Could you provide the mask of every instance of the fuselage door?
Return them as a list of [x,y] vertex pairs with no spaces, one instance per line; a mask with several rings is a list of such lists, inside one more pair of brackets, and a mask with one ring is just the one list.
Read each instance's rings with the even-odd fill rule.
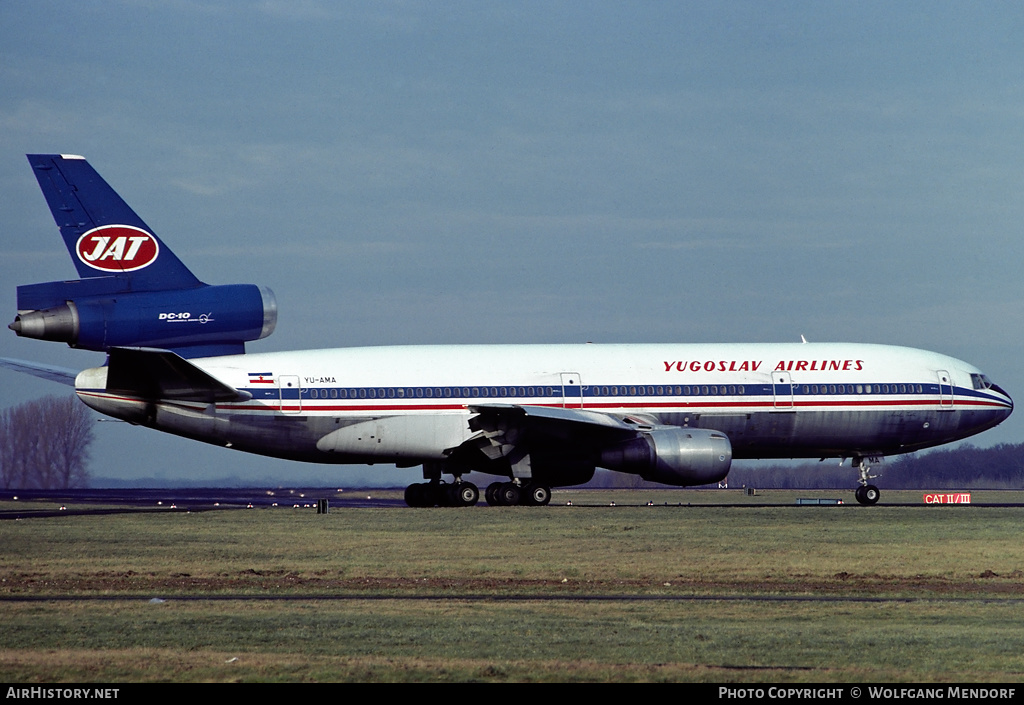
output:
[[560,374],[563,399],[563,407],[568,408],[583,408],[582,386],[579,374],[575,373],[564,372]]
[[937,373],[939,385],[939,405],[940,409],[950,409],[954,406],[953,386],[949,372],[944,370],[938,370]]
[[280,412],[286,414],[297,414],[301,413],[302,407],[300,382],[298,376],[286,375],[280,375],[279,380],[280,406]]
[[776,371],[772,373],[772,383],[774,398],[774,408],[790,410],[794,408],[794,396],[790,373],[786,371]]

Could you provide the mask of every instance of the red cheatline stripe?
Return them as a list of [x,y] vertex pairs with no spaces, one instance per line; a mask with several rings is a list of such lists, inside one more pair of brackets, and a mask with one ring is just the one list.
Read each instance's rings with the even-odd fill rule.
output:
[[[656,402],[592,403],[581,406],[577,403],[570,404],[568,408],[579,408],[595,410],[608,409],[644,409],[677,410],[681,412],[693,412],[703,409],[730,410],[812,408],[819,407],[842,408],[869,408],[911,406],[926,406],[944,409],[966,407],[1009,408],[1008,403],[967,399],[957,399],[952,403],[946,400],[914,398],[906,400],[854,401],[800,401],[790,402],[788,398],[746,402]],[[218,404],[216,408],[255,412],[295,411],[304,410],[322,412],[352,411],[357,412],[393,411],[463,410],[472,405],[484,405],[493,401],[489,399],[479,399],[464,403],[428,404],[321,405],[314,400],[304,400],[301,406],[293,403],[281,406],[278,400],[251,400],[247,402]],[[79,390],[78,394],[131,402],[139,399],[120,395],[115,395],[95,391]],[[520,403],[514,405],[565,408],[561,403],[529,404]],[[502,403],[514,404],[510,400]],[[197,402],[195,406],[205,406]]]

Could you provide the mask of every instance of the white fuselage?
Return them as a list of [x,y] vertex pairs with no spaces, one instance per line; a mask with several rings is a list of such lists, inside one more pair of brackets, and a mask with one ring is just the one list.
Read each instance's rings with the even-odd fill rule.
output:
[[[270,290],[249,285],[211,286],[200,282],[80,154],[32,154],[27,157],[81,279],[19,286],[17,317],[9,327],[19,335],[108,353],[108,366],[81,371],[74,384],[83,402],[105,414],[186,437],[264,455],[314,462],[422,464],[430,487],[410,486],[406,499],[411,506],[474,505],[478,489],[460,479],[467,472],[480,471],[513,479],[485,492],[488,502],[514,506],[524,490],[528,503],[541,505],[550,500],[550,487],[585,483],[599,466],[678,486],[708,484],[726,476],[733,457],[857,457],[863,503],[876,503],[879,489],[870,485],[867,458],[913,451],[971,436],[1002,422],[1012,411],[1012,399],[971,365],[943,355],[900,347],[858,344],[598,345],[414,346],[244,354],[246,343],[268,336],[276,324],[277,304]],[[68,372],[14,361],[16,368],[68,381]],[[443,474],[453,475],[455,494],[437,492]]]
[[831,343],[827,344],[749,344],[413,346],[375,347],[241,355],[198,359],[190,361],[220,381],[253,396],[247,401],[210,404],[182,402],[148,402],[104,391],[102,367],[82,374],[76,386],[83,401],[102,412],[193,438],[266,455],[327,463],[393,462],[404,465],[443,461],[452,450],[479,432],[470,427],[475,407],[516,406],[585,410],[645,423],[716,430],[728,435],[736,458],[833,457],[898,454],[957,440],[995,426],[1011,413],[1012,400],[972,365],[941,354],[895,346]]

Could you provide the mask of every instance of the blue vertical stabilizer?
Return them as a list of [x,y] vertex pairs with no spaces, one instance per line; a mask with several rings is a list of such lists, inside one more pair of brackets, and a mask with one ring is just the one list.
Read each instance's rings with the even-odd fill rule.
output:
[[270,335],[276,323],[276,304],[271,290],[250,284],[211,286],[199,281],[81,155],[28,155],[28,159],[81,279],[18,286],[18,316],[9,327],[20,336],[66,343],[74,347],[100,351],[137,346],[171,349],[184,358],[244,353],[244,343]]
[[123,277],[128,288],[135,291],[191,288],[203,285],[146,224],[106,182],[84,158],[76,155],[34,155],[27,156],[80,277],[89,278],[108,276]]

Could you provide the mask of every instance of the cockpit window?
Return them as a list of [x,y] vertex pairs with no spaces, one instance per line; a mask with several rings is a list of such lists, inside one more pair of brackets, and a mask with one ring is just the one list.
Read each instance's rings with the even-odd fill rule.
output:
[[990,379],[984,374],[971,374],[972,386],[977,390],[989,390],[1003,395],[1009,397],[1006,391],[1002,389],[999,385],[992,383]]

